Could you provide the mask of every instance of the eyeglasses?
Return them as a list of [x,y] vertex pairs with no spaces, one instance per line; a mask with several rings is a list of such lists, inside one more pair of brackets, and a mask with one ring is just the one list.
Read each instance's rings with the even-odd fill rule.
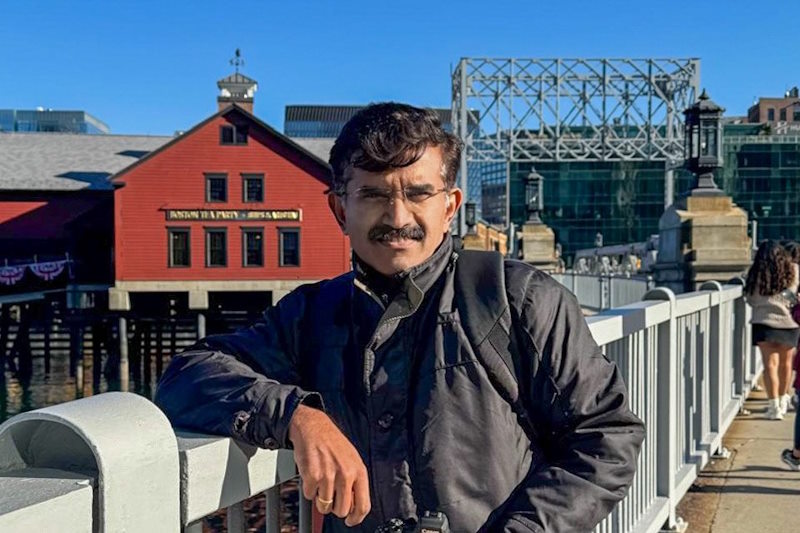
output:
[[366,206],[375,207],[385,207],[392,203],[399,193],[402,200],[406,206],[413,209],[419,207],[431,198],[449,190],[447,187],[437,189],[433,189],[429,186],[421,185],[423,186],[410,186],[399,189],[385,188],[366,186],[356,189],[350,193],[344,192],[342,196],[351,195],[357,202]]

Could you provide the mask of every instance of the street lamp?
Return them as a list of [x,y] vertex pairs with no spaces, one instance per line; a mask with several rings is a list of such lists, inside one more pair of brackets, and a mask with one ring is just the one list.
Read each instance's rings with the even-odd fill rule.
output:
[[532,168],[526,179],[526,204],[528,215],[526,224],[543,224],[540,215],[543,210],[543,176]]
[[465,224],[467,227],[467,234],[473,235],[477,232],[475,231],[476,221],[476,206],[475,202],[465,202]]
[[713,174],[714,170],[722,167],[722,131],[721,118],[724,110],[710,99],[704,89],[697,102],[684,111],[685,117],[685,167],[696,176],[690,195],[720,195],[724,194],[716,185]]

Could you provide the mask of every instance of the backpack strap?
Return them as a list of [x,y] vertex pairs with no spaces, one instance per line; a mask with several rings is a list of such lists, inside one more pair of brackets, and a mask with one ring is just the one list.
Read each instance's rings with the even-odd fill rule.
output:
[[462,326],[490,380],[495,389],[511,407],[524,431],[532,442],[539,440],[538,435],[530,420],[524,401],[525,396],[524,385],[520,388],[520,368],[524,360],[520,348],[526,345],[518,339],[518,328],[509,304],[506,290],[504,258],[500,253],[461,249],[458,253],[455,275],[455,300]]

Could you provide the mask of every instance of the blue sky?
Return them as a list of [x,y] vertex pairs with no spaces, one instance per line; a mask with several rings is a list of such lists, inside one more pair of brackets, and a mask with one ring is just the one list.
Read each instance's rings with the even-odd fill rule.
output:
[[797,48],[797,4],[793,0],[748,2],[737,0],[626,2],[611,0],[543,2],[494,0],[476,1],[257,1],[68,1],[0,0],[0,108],[84,109],[107,123],[114,133],[170,134],[190,127],[216,111],[216,81],[233,71],[228,61],[239,46],[246,63],[241,71],[260,82],[254,112],[274,127],[282,129],[285,104],[352,104],[391,99],[423,105],[450,107],[449,69],[462,57],[701,57],[701,80],[715,101],[728,109],[728,114],[743,114],[756,96],[780,95],[791,86],[800,84],[800,55]]

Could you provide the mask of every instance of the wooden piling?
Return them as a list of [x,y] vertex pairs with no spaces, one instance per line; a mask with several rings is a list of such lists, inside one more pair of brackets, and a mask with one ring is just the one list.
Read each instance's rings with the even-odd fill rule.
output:
[[156,380],[160,379],[163,372],[163,364],[164,350],[163,348],[164,338],[163,332],[164,320],[159,318],[155,320],[156,334],[156,351],[155,356],[156,376]]
[[198,312],[197,319],[197,329],[198,341],[206,336],[206,317],[202,312]]
[[51,313],[46,313],[43,325],[43,351],[45,376],[49,376],[51,371],[51,357],[50,348],[51,332],[53,324],[52,315]]
[[130,365],[132,370],[134,387],[138,390],[141,390],[142,380],[142,324],[140,320],[131,320],[130,326],[134,329],[132,344],[132,350],[130,354]]
[[144,390],[147,391],[151,390],[152,384],[151,352],[152,330],[152,323],[149,321],[144,323],[144,333],[143,335],[144,339],[143,362],[143,374]]
[[80,324],[74,326],[75,333],[71,341],[74,352],[75,372],[76,397],[79,398],[83,397],[84,393],[84,329]]
[[9,314],[8,305],[0,305],[0,383],[4,383],[5,381],[6,358],[9,321]]
[[121,315],[118,319],[119,356],[119,372],[120,390],[126,393],[129,389],[129,369],[128,346],[127,323],[125,316]]

